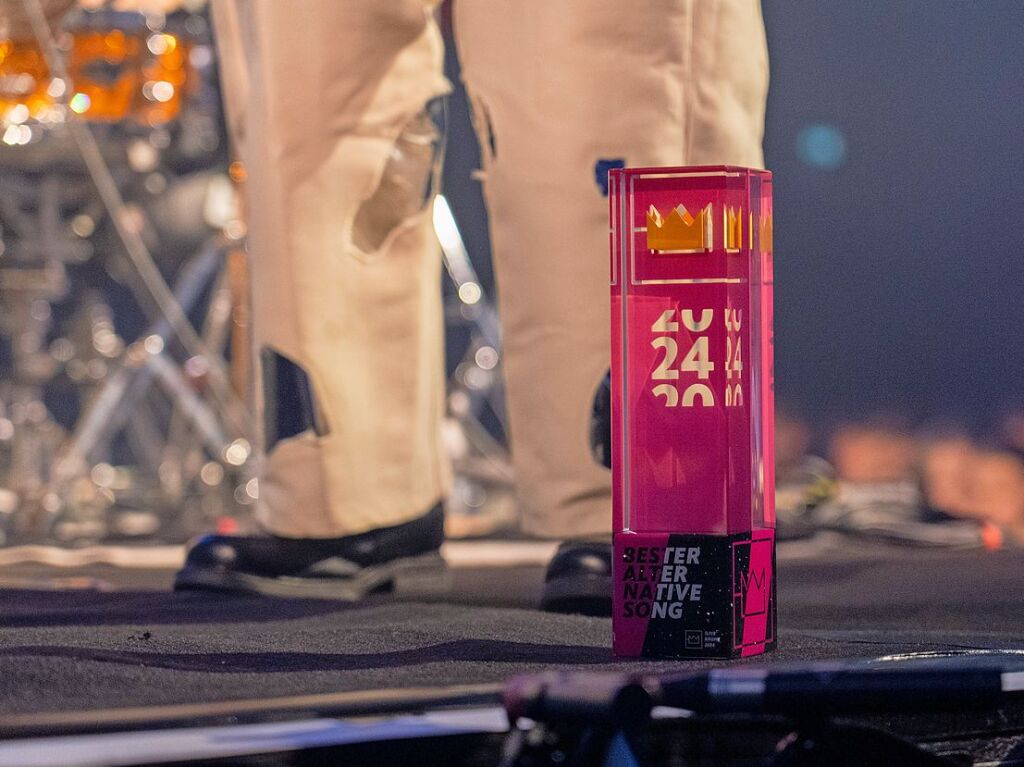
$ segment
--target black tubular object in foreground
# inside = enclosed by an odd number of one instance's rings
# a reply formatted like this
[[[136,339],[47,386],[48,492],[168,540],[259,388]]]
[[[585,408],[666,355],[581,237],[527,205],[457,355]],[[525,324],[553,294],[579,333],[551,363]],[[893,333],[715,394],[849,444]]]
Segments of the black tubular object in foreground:
[[[819,718],[831,716],[889,712],[958,711],[968,708],[993,708],[1014,700],[1024,701],[1024,657],[996,666],[989,657],[981,665],[964,658],[912,668],[916,661],[869,666],[863,662],[795,665],[769,668],[745,667],[712,669],[704,672],[657,676],[638,676],[578,673],[554,673],[517,677],[506,685],[503,697],[511,721],[524,717],[543,722],[573,721],[627,728],[645,722],[655,705],[711,714],[783,715],[798,718]]]
[[[510,680],[504,688],[503,701],[511,723],[523,718],[544,722],[572,722],[592,724],[618,729],[629,729],[645,722],[649,719],[653,704],[651,696],[640,681],[623,674],[586,674],[567,672],[551,672],[543,674],[518,676]]]
[[[1013,667],[981,666],[960,660],[927,668],[910,668],[894,664],[889,668],[849,664],[815,664],[767,669],[749,668],[714,669],[703,673],[661,677],[647,682],[657,703],[704,713],[781,714],[795,716],[824,716],[892,712],[956,710],[997,706],[1011,698],[1024,698],[1024,660],[1017,660]]]

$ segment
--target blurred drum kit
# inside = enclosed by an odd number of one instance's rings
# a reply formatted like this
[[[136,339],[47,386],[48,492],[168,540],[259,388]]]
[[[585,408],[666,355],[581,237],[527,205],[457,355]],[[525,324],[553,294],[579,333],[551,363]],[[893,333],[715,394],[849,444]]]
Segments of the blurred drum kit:
[[[22,4],[32,24],[32,36],[0,41],[0,544],[51,542],[75,546],[101,542],[177,542],[198,531],[245,528],[259,491],[248,396],[251,360],[248,336],[247,265],[237,191],[245,169],[230,160],[223,124],[211,30],[202,2],[168,13],[122,12],[105,3],[92,10],[72,9],[55,29],[46,22],[42,0],[0,0]],[[511,474],[501,437],[504,422],[498,322],[477,277],[447,203],[438,196],[433,210],[452,287],[447,292],[451,365],[447,440],[455,461],[457,478],[451,504],[456,534],[477,534],[512,521]]]

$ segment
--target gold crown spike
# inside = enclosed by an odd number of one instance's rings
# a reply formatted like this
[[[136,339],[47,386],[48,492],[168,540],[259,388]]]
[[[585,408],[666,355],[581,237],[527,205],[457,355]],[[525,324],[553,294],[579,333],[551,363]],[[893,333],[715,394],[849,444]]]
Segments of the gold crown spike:
[[[652,204],[647,213],[647,248],[652,251],[663,253],[693,253],[710,251],[712,246],[712,217],[710,203],[694,217],[681,203],[663,217],[658,209]]]
[[[742,209],[729,206],[723,206],[723,223],[724,249],[729,252],[737,252],[741,250],[743,246],[743,220]]]
[[[771,213],[760,218],[760,249],[764,252],[773,252],[773,219]]]

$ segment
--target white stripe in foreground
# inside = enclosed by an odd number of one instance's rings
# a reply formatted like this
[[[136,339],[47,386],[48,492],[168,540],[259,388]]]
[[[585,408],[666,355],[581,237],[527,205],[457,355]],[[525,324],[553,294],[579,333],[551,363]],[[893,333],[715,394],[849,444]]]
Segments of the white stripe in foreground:
[[[1001,674],[1001,686],[1003,692],[1024,692],[1024,671],[1016,672],[1005,672]]]
[[[432,712],[420,715],[355,720],[319,719],[279,723],[128,732],[122,733],[23,739],[0,743],[0,767],[48,767],[57,764],[67,767],[120,767],[187,760],[224,758],[258,754],[277,753],[310,748],[476,733],[502,733],[508,730],[506,715],[501,706]]]

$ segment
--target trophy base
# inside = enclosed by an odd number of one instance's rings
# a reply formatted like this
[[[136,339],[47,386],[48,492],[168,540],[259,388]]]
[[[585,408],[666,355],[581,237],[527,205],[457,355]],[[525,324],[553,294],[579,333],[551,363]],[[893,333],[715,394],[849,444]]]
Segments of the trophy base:
[[[775,536],[772,528],[729,535],[618,532],[614,536],[613,559],[613,650],[620,657],[711,659],[746,657],[761,654],[775,647]]]

